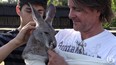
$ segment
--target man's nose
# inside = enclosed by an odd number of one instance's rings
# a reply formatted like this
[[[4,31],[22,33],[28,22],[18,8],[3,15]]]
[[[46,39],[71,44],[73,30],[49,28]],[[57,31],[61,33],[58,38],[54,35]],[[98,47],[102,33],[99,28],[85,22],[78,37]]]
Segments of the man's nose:
[[[74,11],[70,9],[69,13],[69,17],[71,20],[74,16],[75,18],[75,14]]]

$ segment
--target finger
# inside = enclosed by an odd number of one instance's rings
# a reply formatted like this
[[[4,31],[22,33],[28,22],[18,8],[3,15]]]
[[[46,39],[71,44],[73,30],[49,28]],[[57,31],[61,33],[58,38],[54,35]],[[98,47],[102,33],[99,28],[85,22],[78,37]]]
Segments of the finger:
[[[26,33],[31,33],[29,32],[35,29],[35,27],[33,26],[29,25],[24,27],[22,27],[24,28],[20,31],[25,34]]]
[[[36,23],[34,22],[29,22],[28,24],[23,27],[23,29],[27,30],[26,31],[31,29],[35,29]]]
[[[31,21],[26,25],[29,25],[36,26],[36,23],[32,21]]]
[[[26,34],[30,35],[33,31],[35,29],[36,23],[31,21],[32,22],[30,22],[26,25],[24,26],[22,30],[24,31],[21,31],[25,34]]]
[[[48,53],[49,57],[52,57],[57,55],[57,53],[56,53],[52,50],[48,50]]]

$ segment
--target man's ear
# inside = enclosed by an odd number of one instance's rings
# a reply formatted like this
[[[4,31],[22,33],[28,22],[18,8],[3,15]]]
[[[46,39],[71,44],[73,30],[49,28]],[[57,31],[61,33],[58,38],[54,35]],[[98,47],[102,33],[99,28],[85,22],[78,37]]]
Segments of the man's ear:
[[[16,12],[20,17],[20,8],[17,4],[16,8]]]

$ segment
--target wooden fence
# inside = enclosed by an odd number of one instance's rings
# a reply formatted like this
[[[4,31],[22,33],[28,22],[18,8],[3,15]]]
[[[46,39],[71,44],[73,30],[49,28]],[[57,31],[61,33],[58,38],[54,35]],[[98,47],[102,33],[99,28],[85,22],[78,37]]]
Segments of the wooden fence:
[[[18,27],[20,23],[20,19],[18,15],[16,14],[15,7],[17,5],[9,4],[0,4],[0,33],[1,31],[4,32],[11,29],[8,28],[17,28]],[[56,7],[57,11],[56,9],[56,14],[54,19],[53,22],[53,27],[56,29],[71,28],[72,28],[72,21],[68,18],[69,8],[67,7]],[[112,33],[116,35],[116,31],[112,31]],[[6,29],[7,28],[9,29]]]
[[[7,4],[3,4],[5,5],[1,4],[0,7],[0,28],[6,27],[10,28],[8,27],[13,28],[15,28],[19,26],[20,20],[19,16],[17,15],[15,11],[15,6],[17,5]],[[57,11],[56,9],[56,15],[53,21],[53,27],[56,28],[61,28],[59,29],[68,28],[72,28],[72,21],[68,18],[69,8],[67,7],[56,7]]]

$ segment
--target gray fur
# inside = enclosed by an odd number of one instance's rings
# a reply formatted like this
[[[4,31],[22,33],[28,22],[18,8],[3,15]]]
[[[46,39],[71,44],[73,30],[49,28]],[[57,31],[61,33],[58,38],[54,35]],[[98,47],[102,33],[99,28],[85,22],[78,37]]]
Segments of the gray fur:
[[[39,13],[33,8],[31,4],[29,4],[30,7],[32,11],[32,16],[34,21],[36,22],[37,26],[36,28],[31,35],[24,50],[22,55],[23,59],[32,60],[40,60],[40,59],[44,61],[45,62],[48,58],[47,50],[50,49],[54,49],[56,47],[56,43],[55,34],[56,33],[52,26],[52,21],[55,15],[56,9],[52,4],[50,5],[49,6],[46,13],[46,17],[45,20],[41,17]]]

